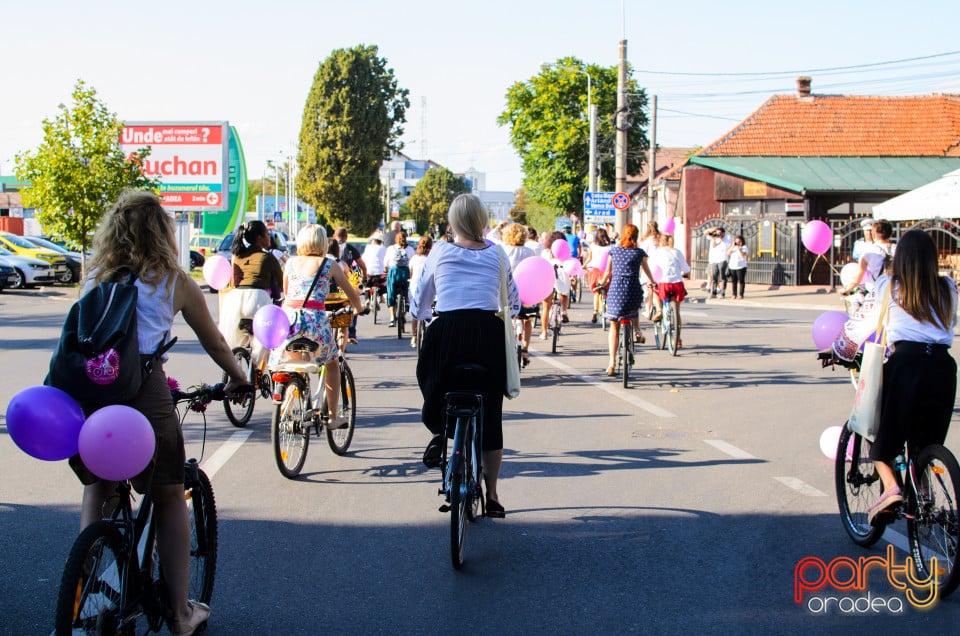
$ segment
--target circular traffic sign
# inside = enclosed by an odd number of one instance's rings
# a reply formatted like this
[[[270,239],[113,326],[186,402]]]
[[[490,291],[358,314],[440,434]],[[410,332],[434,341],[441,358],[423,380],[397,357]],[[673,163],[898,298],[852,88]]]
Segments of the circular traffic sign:
[[[612,203],[614,208],[618,210],[626,210],[630,203],[630,198],[626,193],[622,192],[617,192],[612,198]]]

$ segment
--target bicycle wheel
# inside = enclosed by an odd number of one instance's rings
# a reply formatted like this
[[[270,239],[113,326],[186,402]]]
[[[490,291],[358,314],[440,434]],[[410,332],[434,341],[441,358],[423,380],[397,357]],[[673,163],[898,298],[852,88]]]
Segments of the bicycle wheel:
[[[960,582],[960,574],[957,569],[960,545],[960,512],[958,508],[960,500],[960,466],[952,453],[941,445],[931,445],[924,448],[915,467],[917,478],[916,488],[919,495],[916,519],[908,519],[908,532],[913,560],[921,581],[933,575],[937,576],[940,598],[945,597],[955,590]]]
[[[858,435],[854,434],[844,425],[839,439],[835,463],[835,486],[841,521],[847,534],[856,544],[867,547],[876,543],[883,535],[884,525],[871,525],[868,520],[869,509],[876,502],[883,492],[882,483],[873,462],[869,457],[870,443]]]
[[[632,325],[628,323],[620,325],[620,353],[621,359],[622,385],[625,389],[628,387],[632,353]]]
[[[665,326],[667,345],[671,355],[676,356],[678,351],[679,335],[679,323],[678,314],[679,308],[676,300],[670,300],[668,304],[669,311],[663,314],[663,319],[667,320],[667,325]]]
[[[348,420],[348,427],[334,430],[326,429],[326,435],[329,447],[336,455],[345,455],[351,443],[355,428],[356,413],[355,392],[355,383],[351,370],[345,360],[340,366],[340,397],[338,407],[338,415],[346,416]],[[322,407],[324,413],[327,409],[325,396]]]
[[[281,474],[288,478],[294,478],[299,474],[304,464],[309,442],[309,431],[303,419],[307,413],[309,394],[303,377],[294,374],[288,383],[282,386],[280,403],[275,404],[271,427],[271,435],[276,464]]]
[[[373,288],[372,291],[373,293],[371,301],[372,303],[372,307],[373,323],[377,325],[377,318],[380,307],[379,298],[379,288]]]
[[[81,532],[71,548],[61,580],[55,617],[55,634],[114,634],[119,627],[128,574],[125,552],[125,539],[115,526],[107,522],[99,521],[89,526]]]
[[[396,315],[396,319],[397,335],[398,339],[402,339],[405,325],[406,302],[402,294],[397,298]]]
[[[223,400],[224,411],[229,421],[236,427],[245,427],[251,418],[255,403],[256,389],[237,398],[228,398]],[[245,377],[251,378],[251,362],[250,351],[243,347],[236,347],[232,351],[237,363],[244,372]],[[223,378],[224,383],[229,382],[229,378],[225,372]]]
[[[211,483],[207,475],[198,468],[195,482],[188,468],[185,483],[185,497],[188,505],[190,534],[190,570],[189,597],[208,604],[211,600],[216,573],[218,540],[218,525],[215,499]]]
[[[662,310],[660,320],[654,321],[653,326],[655,341],[655,347],[661,350],[666,346],[666,338],[664,316],[664,314]],[[669,311],[668,307],[663,310]]]
[[[475,432],[476,421],[471,419],[469,428],[467,432],[465,460],[466,466],[465,473],[468,480],[466,512],[467,518],[470,522],[475,522],[482,514],[483,498],[481,468],[481,457]]]
[[[467,523],[468,483],[467,463],[465,459],[465,449],[462,447],[458,449],[454,449],[454,453],[450,460],[450,522],[451,556],[453,567],[458,570],[462,568],[464,555],[466,523]],[[457,426],[465,425],[462,418],[458,418]]]
[[[561,310],[558,304],[554,304],[551,310],[551,319],[552,343],[551,352],[555,354],[557,351],[557,345],[560,333],[561,325]]]

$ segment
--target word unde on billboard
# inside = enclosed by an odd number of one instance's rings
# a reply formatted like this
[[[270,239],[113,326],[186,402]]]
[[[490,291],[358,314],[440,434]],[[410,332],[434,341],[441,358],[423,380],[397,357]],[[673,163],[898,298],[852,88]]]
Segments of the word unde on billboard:
[[[583,196],[583,215],[584,223],[598,225],[615,223],[616,215],[616,209],[613,204],[613,198],[616,193],[612,192],[585,192]]]
[[[130,122],[125,124],[120,133],[120,145],[127,158],[143,147],[150,147],[150,153],[143,163],[143,171],[148,176],[159,178],[161,195],[164,207],[171,211],[191,210],[220,211],[228,209],[226,197],[228,177],[225,167],[228,161],[228,122]]]

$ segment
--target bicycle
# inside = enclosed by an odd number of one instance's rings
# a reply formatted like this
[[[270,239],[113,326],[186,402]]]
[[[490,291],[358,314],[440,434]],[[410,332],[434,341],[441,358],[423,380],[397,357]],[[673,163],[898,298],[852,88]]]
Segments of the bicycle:
[[[395,311],[397,334],[398,339],[402,339],[404,335],[407,309],[407,302],[406,293],[398,293],[396,300],[396,313]]]
[[[676,356],[678,352],[680,339],[679,304],[675,297],[675,292],[669,291],[666,299],[662,301],[661,306],[660,319],[654,321],[654,329],[656,346],[660,349],[668,349],[671,355]]]
[[[551,352],[555,354],[557,351],[557,345],[561,330],[562,318],[562,306],[560,296],[556,289],[554,289],[548,321],[549,327],[552,333],[552,341]]]
[[[904,498],[903,502],[877,515],[873,524],[869,523],[869,510],[879,499],[883,492],[883,485],[873,461],[869,458],[870,442],[848,428],[845,422],[839,437],[835,462],[835,485],[840,515],[845,531],[855,544],[865,547],[872,546],[881,538],[887,526],[901,519],[906,519],[910,553],[917,578],[922,581],[936,575],[940,598],[946,597],[960,585],[960,572],[957,567],[960,556],[960,467],[954,455],[942,445],[932,444],[917,451],[906,446],[904,452],[896,458],[894,473]],[[823,367],[839,364],[849,369],[855,385],[860,360],[848,362],[837,359],[832,352],[823,352],[818,355]]]
[[[436,315],[436,301],[434,300],[431,306],[431,318],[417,320],[417,328],[415,336],[416,344],[416,350],[418,358],[419,358],[420,353],[427,328],[432,320]]]
[[[138,621],[145,620],[149,631],[159,631],[165,622],[171,630],[172,613],[165,592],[162,569],[157,558],[155,524],[150,493],[143,495],[137,512],[133,512],[133,494],[130,480],[118,482],[116,493],[104,503],[104,509],[113,508],[102,520],[92,524],[82,531],[71,548],[60,583],[55,620],[55,633],[59,635],[76,633],[93,634],[135,633]],[[190,518],[190,597],[207,604],[212,596],[216,568],[218,538],[216,505],[211,483],[196,459],[190,458],[185,463],[184,492]],[[187,403],[191,407],[224,398],[223,383],[210,387],[206,386],[192,392],[171,391],[176,404]]]
[[[366,305],[373,314],[373,323],[377,324],[377,317],[380,310],[380,306],[384,303],[385,277],[381,275],[368,277],[365,283],[365,289],[367,297]]]
[[[348,450],[354,433],[356,420],[355,385],[353,374],[343,354],[339,351],[337,359],[340,371],[340,393],[337,413],[332,417],[328,411],[325,381],[326,367],[313,361],[286,361],[270,369],[271,378],[274,384],[273,395],[273,412],[271,420],[271,441],[277,466],[281,474],[290,480],[299,475],[304,464],[311,434],[318,436],[324,430],[330,448],[336,455],[344,455]],[[303,355],[313,354],[319,346],[316,342],[307,338],[298,338],[286,344],[285,351]],[[319,384],[316,395],[310,395],[310,375],[317,375]],[[337,417],[347,417],[347,424],[342,428],[333,429],[330,424]],[[348,306],[332,312],[327,312],[328,316],[353,312],[352,307]]]
[[[483,395],[466,389],[447,392],[444,399],[444,425],[443,440],[448,439],[451,421],[454,427],[453,441],[449,458],[444,442],[440,463],[443,480],[438,493],[444,496],[445,503],[438,509],[442,512],[450,512],[450,550],[453,567],[458,570],[464,565],[466,522],[474,522],[485,513],[482,474],[482,455],[481,446],[483,422]],[[486,374],[485,367],[473,364],[461,364],[453,367],[450,371],[453,386],[479,386]]]
[[[264,371],[266,360],[261,361],[259,368],[252,366],[252,345],[232,348],[232,352],[239,366],[244,370],[249,383],[255,387],[254,391],[234,397],[228,397],[223,400],[224,411],[228,419],[235,427],[242,428],[246,426],[251,418],[253,412],[258,391],[264,399],[270,397],[272,389],[269,376]],[[252,343],[253,336],[253,319],[245,318],[239,320],[238,329],[248,334]],[[222,380],[225,384],[229,379],[225,373]]]
[[[629,318],[618,318],[619,329],[616,366],[615,371],[622,375],[622,381],[624,389],[628,387],[629,373],[630,368],[634,366],[634,345],[633,320]]]

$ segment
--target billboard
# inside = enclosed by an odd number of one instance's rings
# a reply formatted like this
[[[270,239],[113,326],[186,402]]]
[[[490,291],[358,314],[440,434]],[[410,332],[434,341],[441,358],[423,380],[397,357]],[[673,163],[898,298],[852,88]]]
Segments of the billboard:
[[[148,176],[160,178],[160,193],[166,208],[172,211],[190,210],[209,211],[224,211],[228,209],[228,122],[126,122],[120,132],[120,147],[127,156],[147,145],[152,150],[144,162],[144,171]]]

